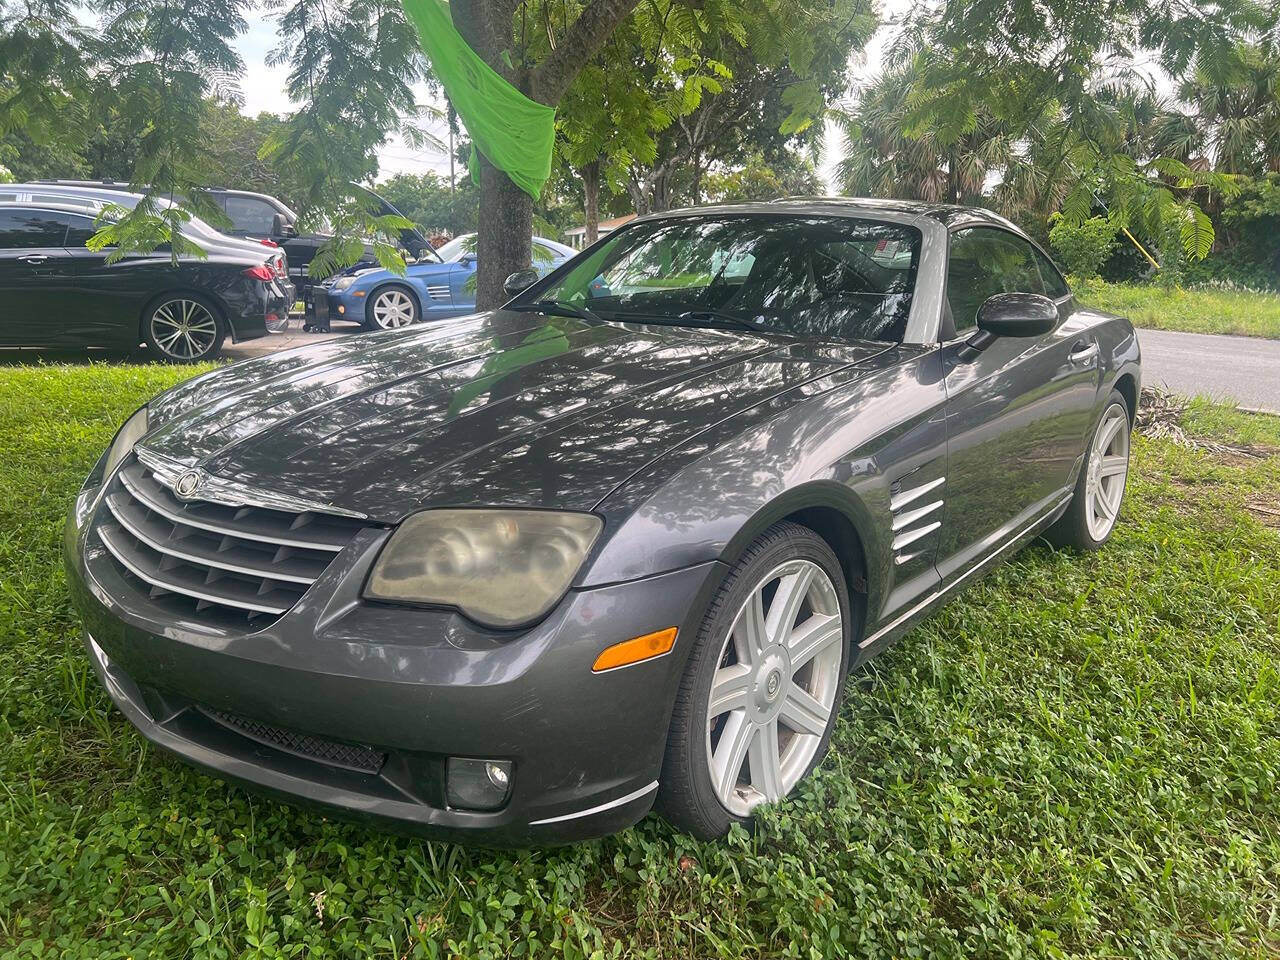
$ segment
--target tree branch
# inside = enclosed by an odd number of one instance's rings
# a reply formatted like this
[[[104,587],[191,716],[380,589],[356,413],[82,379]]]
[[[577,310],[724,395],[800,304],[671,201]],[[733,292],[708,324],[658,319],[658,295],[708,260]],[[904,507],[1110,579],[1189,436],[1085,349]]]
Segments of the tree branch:
[[[592,0],[570,27],[560,45],[532,72],[531,85],[533,99],[553,106],[559,103],[581,66],[595,55],[618,25],[627,17],[638,4],[639,0]]]

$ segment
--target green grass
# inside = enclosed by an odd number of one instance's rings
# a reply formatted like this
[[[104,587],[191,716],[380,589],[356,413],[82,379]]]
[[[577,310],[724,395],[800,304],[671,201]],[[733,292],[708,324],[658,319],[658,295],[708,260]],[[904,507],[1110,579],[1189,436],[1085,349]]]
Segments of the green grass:
[[[1168,290],[1158,286],[1097,283],[1077,284],[1076,295],[1081,302],[1089,306],[1128,317],[1138,327],[1190,332],[1240,335],[1280,339],[1280,294],[1212,289]]]
[[[1248,507],[1280,500],[1280,458],[1222,460],[1163,441],[1137,440],[1130,498],[1112,544],[1088,558],[1033,545],[853,677],[830,757],[795,800],[765,813],[754,835],[739,831],[722,845],[693,843],[654,817],[618,837],[558,850],[497,853],[387,835],[323,818],[212,779],[156,753],[114,712],[81,651],[58,560],[60,524],[74,491],[118,423],[151,393],[186,374],[168,367],[3,369],[0,379],[0,955],[145,958],[626,956],[631,957],[1264,957],[1280,953],[1280,537]],[[1186,427],[1259,443],[1280,440],[1274,422],[1199,404],[1187,413]]]

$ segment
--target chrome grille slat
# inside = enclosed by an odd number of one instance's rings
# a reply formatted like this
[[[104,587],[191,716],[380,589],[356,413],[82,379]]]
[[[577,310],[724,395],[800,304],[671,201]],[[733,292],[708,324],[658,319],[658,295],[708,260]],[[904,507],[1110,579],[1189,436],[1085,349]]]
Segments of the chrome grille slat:
[[[121,468],[112,479],[93,521],[96,535],[126,581],[131,580],[158,606],[178,615],[196,615],[221,625],[261,627],[293,607],[365,524],[358,520],[307,510],[296,512],[244,504],[234,486],[231,503],[179,500],[149,468],[135,459]]]
[[[269,560],[261,566],[254,565],[251,559],[246,558],[237,562],[248,550],[233,548],[218,555],[213,549],[192,549],[191,538],[178,541],[168,540],[173,528],[162,533],[155,528],[159,525],[147,522],[144,512],[125,503],[117,493],[106,496],[107,507],[121,526],[135,537],[157,552],[191,562],[246,575],[307,585],[313,584],[328,563],[323,561],[311,576],[302,573],[300,564],[290,568],[272,567]]]
[[[449,285],[445,284],[443,285],[426,285],[427,293],[431,300],[438,302],[451,302],[452,298],[452,293]]]
[[[98,533],[99,538],[115,558],[138,578],[153,586],[169,592],[185,594],[208,602],[237,608],[242,610],[279,615],[287,612],[290,605],[274,605],[233,596],[225,592],[215,592],[177,577],[165,577],[161,572],[147,569],[137,562],[138,557],[117,540],[117,535],[107,529],[99,528]]]
[[[273,543],[277,545],[338,552],[345,548],[345,542],[334,542],[321,537],[307,536],[295,530],[248,529],[209,519],[209,515],[220,508],[209,505],[205,508],[208,512],[205,516],[198,512],[204,504],[183,504],[153,481],[150,485],[144,484],[142,468],[134,463],[120,470],[119,478],[132,495],[148,507],[171,521],[225,535]]]

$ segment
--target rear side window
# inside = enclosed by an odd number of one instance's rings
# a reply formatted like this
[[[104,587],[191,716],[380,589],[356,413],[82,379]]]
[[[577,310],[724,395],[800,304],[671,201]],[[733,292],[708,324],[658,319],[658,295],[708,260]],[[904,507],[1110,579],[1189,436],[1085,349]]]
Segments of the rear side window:
[[[84,247],[89,239],[98,231],[92,218],[81,216],[71,216],[68,227],[65,242],[65,246],[72,248]]]
[[[1035,248],[1019,236],[993,228],[976,227],[956,231],[951,237],[947,281],[947,297],[954,319],[957,333],[975,327],[977,312],[985,300],[996,294],[1014,292],[1039,294],[1054,297],[1065,295],[1051,292],[1046,286]]]
[[[255,198],[227,195],[225,199],[225,209],[236,231],[257,235],[270,236],[277,211],[270,203]]]
[[[35,209],[0,209],[0,249],[63,247],[70,215]]]

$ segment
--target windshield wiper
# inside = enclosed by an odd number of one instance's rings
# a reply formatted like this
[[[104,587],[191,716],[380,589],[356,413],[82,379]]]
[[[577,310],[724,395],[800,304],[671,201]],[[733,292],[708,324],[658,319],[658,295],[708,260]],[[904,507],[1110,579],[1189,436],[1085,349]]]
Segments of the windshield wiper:
[[[715,309],[700,308],[679,314],[675,319],[713,320],[728,324],[741,329],[759,333],[789,335],[786,332],[732,312]]]
[[[528,303],[514,304],[509,305],[504,309],[526,312],[538,312],[547,314],[571,317],[599,322],[604,322],[602,317],[587,308],[559,301],[545,300],[539,300]]]

